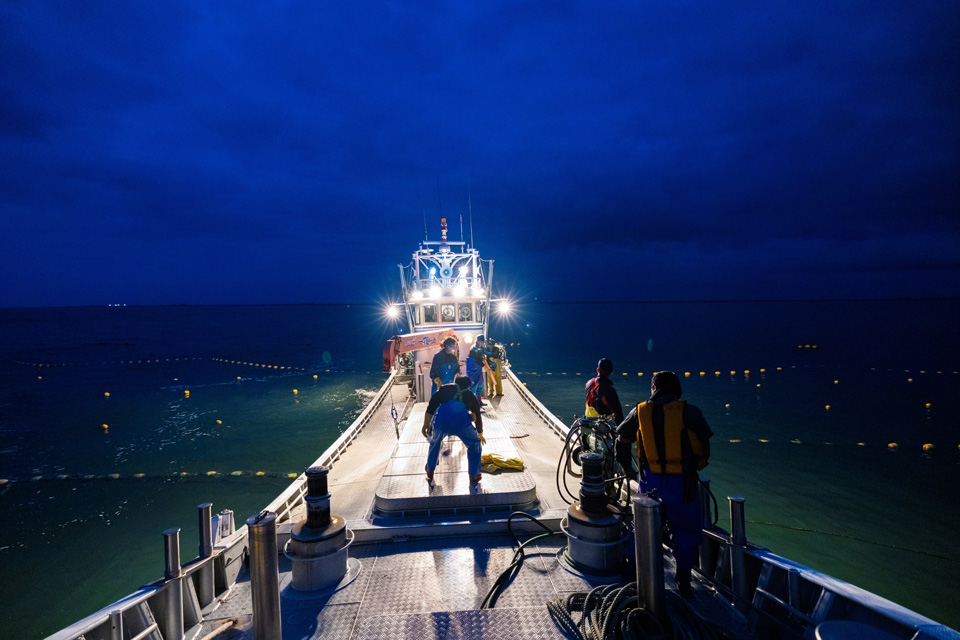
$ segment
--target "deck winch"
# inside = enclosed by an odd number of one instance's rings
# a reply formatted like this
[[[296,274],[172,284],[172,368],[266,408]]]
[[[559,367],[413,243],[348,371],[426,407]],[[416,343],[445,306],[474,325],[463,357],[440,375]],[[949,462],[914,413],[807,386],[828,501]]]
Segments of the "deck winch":
[[[576,570],[600,576],[612,575],[621,572],[625,559],[624,544],[627,538],[626,529],[622,522],[620,512],[609,503],[603,475],[603,456],[596,452],[583,452],[580,457],[582,468],[580,499],[569,506],[566,517],[560,526],[568,538],[568,545],[561,557]]]
[[[344,519],[331,513],[327,479],[329,469],[322,467],[310,467],[305,473],[307,480],[307,492],[305,499],[308,517],[293,527],[290,540],[285,546],[284,553],[292,564],[292,575],[290,586],[297,591],[316,591],[335,586],[344,578],[348,567],[348,548],[353,539]]]

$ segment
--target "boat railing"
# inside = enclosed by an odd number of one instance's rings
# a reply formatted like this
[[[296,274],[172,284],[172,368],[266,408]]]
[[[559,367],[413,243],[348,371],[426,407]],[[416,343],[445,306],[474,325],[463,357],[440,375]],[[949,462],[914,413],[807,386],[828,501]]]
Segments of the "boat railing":
[[[246,528],[220,540],[207,557],[198,557],[181,566],[170,576],[149,584],[66,628],[50,636],[45,640],[164,640],[197,637],[205,615],[234,587],[247,551]],[[178,531],[175,545],[179,546]]]
[[[245,525],[226,537],[219,538],[210,556],[197,558],[179,567],[179,574],[151,583],[47,638],[47,640],[124,640],[163,640],[195,637],[209,607],[234,586],[248,548],[248,531]],[[352,424],[311,466],[332,466],[368,423],[391,391],[398,374],[394,370],[377,394]],[[303,500],[306,490],[306,476],[302,474],[265,509],[277,513],[277,520],[290,517],[292,512]],[[201,585],[209,582],[210,571],[215,577],[216,592],[212,593]],[[183,601],[179,608],[173,603]]]
[[[570,428],[562,422],[539,401],[526,387],[512,371],[509,366],[504,366],[503,369],[507,376],[514,385],[522,397],[560,439],[564,441]]]
[[[358,436],[363,429],[369,422],[388,394],[392,393],[392,388],[398,375],[395,368],[378,393],[348,429],[309,466],[320,466],[331,467],[342,455],[347,448]],[[277,523],[283,522],[288,519],[293,510],[302,504],[306,490],[306,476],[302,472],[266,509],[277,514]]]

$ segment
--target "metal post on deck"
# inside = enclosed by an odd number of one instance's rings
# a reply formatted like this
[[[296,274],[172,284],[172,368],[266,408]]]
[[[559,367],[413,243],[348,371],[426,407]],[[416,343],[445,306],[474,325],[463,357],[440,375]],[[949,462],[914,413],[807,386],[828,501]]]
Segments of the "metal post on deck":
[[[632,499],[634,517],[637,585],[639,600],[642,608],[656,616],[660,620],[664,620],[665,612],[664,604],[665,600],[664,571],[662,541],[662,530],[660,510],[660,502],[642,493]]]
[[[702,522],[701,526],[703,530],[711,530],[713,526],[711,509],[710,482],[709,477],[701,476],[700,485],[698,489],[701,508]],[[701,542],[699,549],[699,569],[704,570],[708,565],[708,546]]]
[[[170,528],[163,532],[164,539],[165,565],[164,577],[167,581],[166,588],[166,606],[163,621],[162,635],[165,640],[183,640],[183,611],[181,573],[179,538],[180,528]]]
[[[732,587],[739,600],[734,604],[739,608],[749,607],[747,577],[745,569],[745,547],[747,542],[745,528],[744,498],[740,496],[728,496],[730,512],[731,526],[731,573]]]
[[[265,510],[247,520],[249,540],[250,565],[254,634],[255,640],[281,640],[278,545],[276,533],[276,513]]]
[[[123,640],[123,631],[122,610],[115,610],[110,613],[110,623],[111,627],[110,632],[110,640]]]
[[[199,529],[199,555],[201,559],[208,558],[213,555],[214,542],[212,526],[212,503],[208,502],[198,505]],[[214,567],[213,562],[209,561],[198,570],[199,584],[199,591],[198,596],[201,607],[205,607],[213,601],[215,596]]]

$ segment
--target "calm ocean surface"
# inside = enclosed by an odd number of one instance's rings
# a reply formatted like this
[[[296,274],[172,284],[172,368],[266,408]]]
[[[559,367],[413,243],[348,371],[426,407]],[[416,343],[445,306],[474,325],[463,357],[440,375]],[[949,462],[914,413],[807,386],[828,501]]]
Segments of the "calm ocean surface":
[[[379,372],[381,345],[394,331],[371,305],[255,307],[133,307],[0,310],[0,479],[0,507],[7,521],[0,529],[0,638],[42,638],[163,575],[162,529],[180,526],[183,561],[196,557],[196,504],[234,509],[238,525],[261,509],[348,427],[386,377]],[[650,373],[669,368],[681,374],[685,399],[700,406],[716,434],[708,474],[721,505],[720,526],[728,527],[725,496],[745,495],[748,539],[812,567],[868,589],[955,628],[960,628],[960,552],[955,545],[960,517],[960,301],[895,301],[883,302],[527,304],[491,330],[506,345],[514,371],[546,405],[568,423],[582,411],[583,386],[601,357],[613,358],[622,402],[632,405],[648,397]]]

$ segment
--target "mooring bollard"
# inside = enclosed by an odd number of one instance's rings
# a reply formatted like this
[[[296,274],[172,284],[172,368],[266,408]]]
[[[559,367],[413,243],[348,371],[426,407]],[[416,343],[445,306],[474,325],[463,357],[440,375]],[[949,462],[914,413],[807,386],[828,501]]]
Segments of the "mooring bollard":
[[[730,510],[731,528],[731,543],[730,547],[731,571],[731,581],[734,592],[738,600],[734,603],[737,608],[744,609],[749,606],[747,577],[745,567],[745,550],[746,542],[745,525],[744,498],[739,496],[728,496]]]
[[[281,631],[278,547],[276,532],[276,513],[265,510],[257,515],[250,517],[247,521],[249,536],[250,569],[253,612],[254,636],[255,640],[281,640]]]
[[[198,505],[199,529],[199,557],[203,559],[212,556],[214,546],[212,524],[212,503],[208,502]],[[208,561],[198,571],[199,583],[198,596],[201,608],[209,605],[215,598],[214,566],[212,561]]]
[[[637,581],[639,601],[643,609],[653,614],[661,621],[665,619],[665,596],[662,539],[662,529],[660,511],[660,502],[646,495],[637,495],[632,500],[634,519]]]
[[[171,528],[164,531],[165,568],[164,575],[167,582],[166,587],[165,614],[163,618],[164,627],[162,631],[164,640],[183,640],[183,610],[179,538],[180,528]]]

